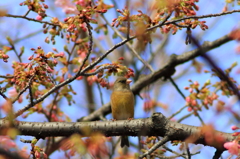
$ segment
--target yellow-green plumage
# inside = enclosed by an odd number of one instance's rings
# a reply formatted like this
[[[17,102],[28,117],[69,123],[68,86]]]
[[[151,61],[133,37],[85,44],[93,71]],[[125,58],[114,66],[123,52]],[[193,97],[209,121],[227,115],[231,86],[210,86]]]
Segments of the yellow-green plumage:
[[[134,105],[135,101],[134,100],[134,96],[131,90],[130,89],[129,83],[128,83],[126,78],[124,77],[120,77],[115,81],[113,91],[111,97],[111,103],[112,115],[114,119],[119,120],[124,120],[135,117],[134,116]],[[129,146],[128,136],[122,136],[121,141],[121,147],[124,147],[124,145]]]

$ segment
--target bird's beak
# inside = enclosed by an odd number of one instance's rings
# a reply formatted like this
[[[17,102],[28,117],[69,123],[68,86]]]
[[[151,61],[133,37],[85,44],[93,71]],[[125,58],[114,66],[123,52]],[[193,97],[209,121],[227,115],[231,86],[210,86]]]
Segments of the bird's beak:
[[[129,79],[127,79],[126,83],[129,84],[133,81]]]

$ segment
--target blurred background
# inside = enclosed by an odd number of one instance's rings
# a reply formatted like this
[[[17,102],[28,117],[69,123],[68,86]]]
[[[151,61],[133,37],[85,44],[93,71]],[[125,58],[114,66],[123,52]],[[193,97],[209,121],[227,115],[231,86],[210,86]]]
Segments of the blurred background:
[[[36,48],[40,45],[45,52],[52,51],[54,47],[60,52],[64,51],[64,44],[70,49],[74,45],[70,41],[69,45],[66,40],[56,36],[56,44],[48,43],[44,42],[48,34],[43,34],[43,24],[19,18],[0,17],[0,48],[5,45],[10,45],[5,37],[9,36],[14,42],[15,47],[18,52],[23,45],[25,47],[25,51],[22,57],[22,62],[29,62],[28,57],[32,55],[31,48]],[[187,104],[169,80],[164,81],[160,79],[155,83],[150,85],[141,91],[142,99],[136,95],[135,118],[143,118],[150,117],[153,112],[160,112],[169,117]],[[91,86],[87,79],[74,81],[70,84],[77,94],[72,96],[75,103],[69,105],[67,100],[63,98],[57,105],[67,117],[62,119],[74,122],[78,119],[89,114],[90,112],[99,108],[110,101],[111,89],[102,88],[94,82]],[[167,63],[171,54],[175,54],[179,55],[197,48],[193,45],[185,45],[186,29],[179,30],[175,35],[170,34],[162,34],[158,28],[152,38],[152,43],[146,45],[143,50],[139,46],[137,40],[133,40],[133,46],[138,52],[144,60],[149,61],[155,71]],[[172,78],[186,97],[190,94],[190,91],[183,89],[191,84],[188,80],[197,81],[202,86],[208,79],[213,83],[220,80],[216,77],[211,76],[211,73],[204,73],[204,70],[211,70],[211,68],[205,60],[201,56],[176,67],[176,71]],[[239,103],[235,97],[230,97],[222,96],[218,91],[219,99],[225,102],[223,111],[218,111],[217,103],[213,103],[209,110],[203,108],[199,115],[203,119],[205,124],[212,124],[216,130],[232,133],[231,125],[239,125],[239,122],[226,107],[230,107],[234,112],[239,112]],[[213,41],[229,33],[240,26],[240,13],[235,13],[227,15],[203,19],[209,28],[204,31],[199,27],[192,30],[192,34],[202,45],[204,41]],[[116,62],[120,57],[125,57],[123,63],[128,67],[133,69],[135,73],[132,84],[143,75],[147,75],[152,72],[142,64],[134,55],[125,44],[115,50],[100,64]],[[235,62],[240,62],[240,54],[239,43],[235,41],[231,41],[207,53],[217,64],[220,68],[224,70],[228,68]],[[152,2],[147,0],[139,0],[125,1],[104,0],[104,3],[115,6],[115,8],[109,9],[107,13],[103,14],[106,20],[111,24],[113,19],[120,16],[116,9],[122,10],[127,4],[131,14],[137,14],[137,10],[140,10],[151,17],[151,9]],[[97,34],[96,30],[99,25],[91,24],[93,28],[94,46],[93,52],[90,57],[97,57],[101,55],[116,44],[123,40],[115,35],[114,31],[108,24],[105,33],[101,30]],[[218,0],[206,1],[202,0],[196,4],[200,7],[196,15],[202,15],[220,13],[224,10],[231,10],[240,8],[237,1],[229,4],[222,0]],[[7,1],[0,1],[0,10],[6,10],[8,14],[17,15],[24,15],[28,9],[26,6],[20,6],[21,1],[13,0]],[[57,7],[54,0],[45,2],[49,7],[46,12],[49,17],[44,18],[43,21],[48,21],[53,17],[57,17],[61,22],[68,16],[64,12],[61,7]],[[202,125],[198,118],[192,114],[185,108],[178,114],[171,119],[176,121],[181,120],[181,123],[196,126]],[[201,145],[190,145],[190,151],[193,153],[200,151],[200,154],[194,155],[192,158],[196,159],[212,157],[215,151],[213,147],[205,147]],[[7,63],[1,62],[0,75],[13,74],[12,61],[20,61],[13,51],[8,53],[9,58]],[[16,118],[21,121],[31,121],[46,122],[47,120],[43,114],[34,113],[26,118],[21,117]],[[230,74],[239,84],[240,78],[240,68],[238,64]],[[64,153],[61,151],[56,151],[49,158],[64,158]],[[21,103],[16,103],[13,108],[17,110],[28,104],[28,100],[25,100]],[[146,107],[150,100],[157,103],[154,108],[147,110]],[[49,104],[53,99],[52,95],[43,101],[43,106]],[[100,15],[96,20],[101,24],[106,24],[105,20]],[[130,137],[131,142],[138,145],[138,139],[135,137]],[[38,17],[36,13],[30,12],[27,17],[34,18]],[[18,137],[16,141],[20,148],[27,145],[20,142]],[[113,83],[116,77],[112,76],[107,79],[109,83]],[[174,150],[179,152],[179,146],[172,147],[170,142],[168,146]],[[131,147],[131,153],[138,152],[137,147]],[[223,154],[223,159],[230,155],[226,150]],[[61,69],[63,65],[59,63],[56,69]],[[0,98],[0,105],[6,101],[2,98]],[[111,114],[106,116],[107,120],[112,119]],[[21,138],[28,139],[32,139],[32,137],[22,136]],[[45,145],[43,140],[37,144]],[[5,116],[4,112],[0,112],[1,117]],[[30,145],[26,150],[30,152]],[[187,115],[187,118],[182,118]],[[11,91],[10,88],[7,92]]]

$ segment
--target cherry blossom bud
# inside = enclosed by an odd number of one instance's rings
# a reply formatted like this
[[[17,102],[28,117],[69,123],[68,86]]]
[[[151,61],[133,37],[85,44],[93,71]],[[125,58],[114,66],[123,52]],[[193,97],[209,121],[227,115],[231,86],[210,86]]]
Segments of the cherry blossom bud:
[[[61,57],[65,56],[64,55],[64,53],[62,52],[59,53],[54,55],[54,58]]]
[[[43,19],[42,16],[39,15],[35,18],[40,21]]]
[[[234,126],[231,127],[232,130],[236,130],[240,128],[238,127],[234,125]]]
[[[197,86],[199,86],[199,83],[196,81],[194,81],[194,85]]]
[[[187,98],[185,99],[187,103],[190,103],[191,102],[191,98],[188,96],[189,97],[185,97]]]
[[[49,66],[47,69],[46,67],[47,72],[49,73],[53,73],[54,69],[53,71]]]
[[[193,93],[193,89],[191,87],[189,90],[190,93]]]
[[[35,55],[31,55],[28,59],[28,60],[32,60],[34,56]]]

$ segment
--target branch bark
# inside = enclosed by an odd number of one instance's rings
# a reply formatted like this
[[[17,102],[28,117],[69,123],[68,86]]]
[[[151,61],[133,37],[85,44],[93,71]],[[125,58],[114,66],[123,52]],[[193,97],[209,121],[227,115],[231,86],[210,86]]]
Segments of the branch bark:
[[[205,139],[205,135],[201,128],[199,127],[187,125],[168,120],[163,114],[159,113],[155,113],[149,118],[129,120],[109,121],[78,122],[21,122],[17,121],[13,122],[13,126],[18,129],[21,133],[21,135],[31,136],[35,136],[37,138],[44,138],[54,136],[54,137],[61,136],[69,136],[75,133],[82,135],[83,137],[90,136],[96,132],[100,132],[106,136],[120,136],[124,135],[131,136],[158,136],[165,137],[167,136],[169,141],[177,140],[184,141],[187,139],[189,140],[186,141],[197,144],[201,144],[214,147],[218,150],[225,150],[223,146],[225,142],[233,141],[235,138],[230,133],[226,133],[218,131],[210,132],[217,138],[222,139],[218,141],[213,140],[214,143],[207,143]],[[0,122],[0,129],[6,128],[10,126],[10,121],[3,119]]]

